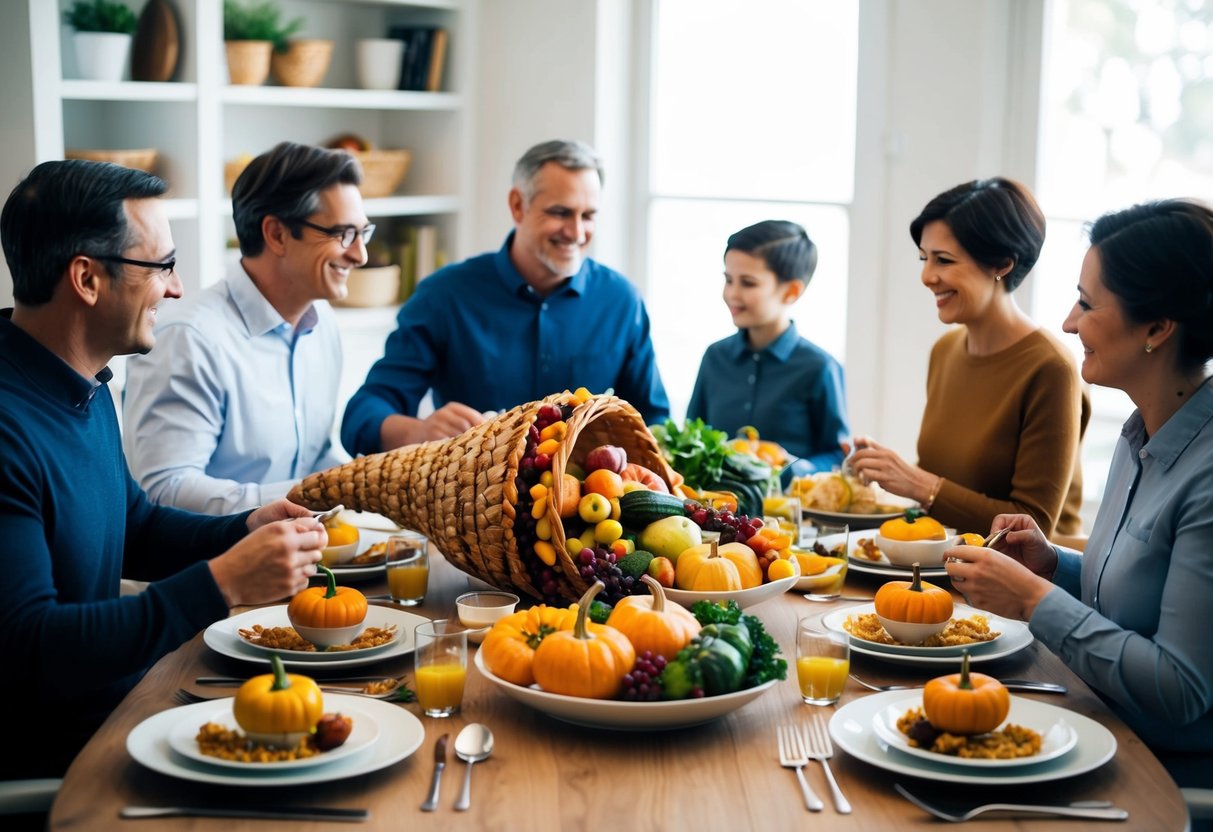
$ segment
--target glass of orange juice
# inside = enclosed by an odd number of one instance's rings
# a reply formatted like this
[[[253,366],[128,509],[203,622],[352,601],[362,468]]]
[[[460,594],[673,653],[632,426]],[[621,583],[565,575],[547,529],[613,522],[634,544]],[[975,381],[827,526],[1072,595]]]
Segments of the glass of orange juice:
[[[813,618],[800,618],[797,629],[797,675],[803,702],[814,705],[832,705],[840,698],[849,674],[849,638],[845,633],[815,631],[811,625]]]
[[[418,625],[415,629],[415,682],[417,699],[425,715],[431,717],[447,717],[458,711],[461,703],[467,672],[467,630],[457,622],[441,619]]]
[[[414,606],[422,603],[426,594],[429,570],[427,537],[417,532],[407,530],[388,537],[385,559],[386,577],[390,593],[394,602],[406,606]]]

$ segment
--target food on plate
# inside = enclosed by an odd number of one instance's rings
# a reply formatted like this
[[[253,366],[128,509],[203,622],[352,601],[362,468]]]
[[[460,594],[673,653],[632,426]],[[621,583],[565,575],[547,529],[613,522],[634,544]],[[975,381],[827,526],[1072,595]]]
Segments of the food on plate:
[[[379,564],[383,562],[386,556],[386,551],[387,545],[386,541],[382,541],[373,544],[365,551],[357,555],[342,565],[348,567],[372,565]]]
[[[1007,725],[1000,731],[995,731],[1004,721],[1010,709],[1010,696],[1004,685],[995,678],[980,673],[970,672],[968,651],[963,654],[960,673],[930,679],[923,690],[922,707],[909,710],[897,722],[898,729],[907,735],[912,746],[962,757],[1011,758],[1031,756],[1040,752],[1042,739],[1039,733],[1021,726]]]
[[[944,589],[921,579],[919,564],[914,563],[911,581],[890,581],[883,584],[877,591],[874,598],[875,611],[885,629],[889,630],[892,624],[923,625],[922,634],[914,643],[920,642],[931,634],[939,632],[951,618],[954,606],[951,594]],[[897,632],[891,633],[905,642],[906,637]],[[908,634],[911,628],[900,628]],[[930,633],[925,629],[935,627]]]
[[[396,638],[397,627],[393,624],[382,627],[367,627],[349,643],[319,647],[301,636],[291,627],[265,627],[259,624],[255,624],[249,629],[242,628],[237,631],[239,636],[254,645],[269,649],[302,652],[344,652],[381,646]]]
[[[902,507],[878,502],[876,489],[852,475],[839,472],[820,472],[816,474],[792,480],[788,493],[792,496],[799,497],[804,508],[835,513],[864,514],[884,514],[899,511]]]
[[[885,521],[879,528],[880,535],[891,540],[900,541],[920,541],[925,540],[944,541],[948,536],[944,526],[936,520],[928,516],[925,511],[917,508],[905,509],[902,516]]]
[[[738,429],[737,437],[728,444],[734,451],[751,455],[766,463],[777,471],[789,462],[789,455],[783,447],[775,442],[767,440],[761,440],[757,428],[750,426],[745,426]]]
[[[344,586],[338,587],[334,573],[322,564],[317,567],[326,580],[324,585],[305,589],[295,595],[288,604],[287,614],[293,628],[306,639],[321,646],[329,646],[348,643],[357,635],[367,615],[368,605],[366,597],[356,589]]]
[[[345,743],[352,732],[353,718],[337,713],[327,713],[322,715],[316,725],[315,732],[311,739],[314,746],[323,752],[339,747]]]
[[[874,538],[861,537],[857,540],[857,544],[852,554],[856,558],[878,562],[884,559],[884,555],[876,544]]]
[[[929,637],[917,646],[930,647],[952,647],[987,642],[999,637],[1001,633],[990,629],[987,616],[976,614],[964,619],[954,618],[948,621],[943,630]],[[846,616],[842,627],[851,635],[864,640],[881,644],[896,645],[903,644],[891,636],[881,625],[876,615],[871,613]]]
[[[356,553],[360,537],[360,533],[356,527],[334,517],[327,520],[324,524],[328,537],[327,545],[322,550],[322,558],[321,563],[326,566],[347,563]]]

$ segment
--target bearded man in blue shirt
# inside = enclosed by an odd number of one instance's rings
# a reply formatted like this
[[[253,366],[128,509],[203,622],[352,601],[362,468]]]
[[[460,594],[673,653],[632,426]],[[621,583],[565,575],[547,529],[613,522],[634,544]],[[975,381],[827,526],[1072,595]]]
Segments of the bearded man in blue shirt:
[[[515,227],[500,250],[448,266],[423,280],[398,315],[398,327],[387,340],[384,356],[371,369],[364,384],[347,405],[340,435],[350,454],[373,453],[409,444],[454,436],[483,421],[485,412],[505,409],[563,390],[584,387],[599,393],[609,388],[633,405],[650,424],[668,416],[668,400],[656,366],[647,311],[637,289],[622,275],[584,256],[592,239],[603,179],[603,165],[594,150],[581,142],[554,140],[531,147],[517,163],[508,201]],[[435,411],[426,418],[418,418],[418,408],[427,391],[432,391]]]

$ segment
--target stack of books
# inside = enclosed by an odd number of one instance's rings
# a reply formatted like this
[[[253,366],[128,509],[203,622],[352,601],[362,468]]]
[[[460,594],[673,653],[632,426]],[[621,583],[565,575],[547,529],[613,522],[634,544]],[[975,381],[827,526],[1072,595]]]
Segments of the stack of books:
[[[389,37],[403,41],[405,45],[398,88],[402,90],[437,92],[442,89],[444,67],[449,33],[445,28],[433,26],[397,26],[390,29]]]

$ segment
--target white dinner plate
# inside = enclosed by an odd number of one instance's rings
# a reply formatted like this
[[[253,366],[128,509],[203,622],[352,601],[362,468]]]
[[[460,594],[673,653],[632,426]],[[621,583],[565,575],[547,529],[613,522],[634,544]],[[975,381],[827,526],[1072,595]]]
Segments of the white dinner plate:
[[[803,515],[826,522],[847,523],[851,531],[873,529],[887,520],[902,516],[905,510],[919,505],[915,501],[883,491],[878,486],[874,486],[877,504],[887,506],[897,506],[897,510],[868,514],[828,511],[815,508],[802,508]]]
[[[983,650],[978,646],[970,650],[970,662],[975,665],[993,661],[1012,655],[1032,644],[1034,638],[1026,625],[1019,627],[1012,626],[1002,630],[1003,636],[997,643]],[[943,666],[958,671],[958,657],[954,655],[922,655],[886,652],[873,649],[871,643],[857,639],[851,639],[851,653],[868,656],[895,664],[938,666]],[[823,614],[818,620],[819,627],[827,629],[823,619],[839,611]]]
[[[267,660],[271,654],[278,654],[284,661],[288,659],[299,662],[318,663],[328,663],[342,658],[370,656],[389,651],[404,636],[398,625],[390,640],[375,646],[345,651],[334,651],[318,650],[312,651],[294,650],[266,647],[247,640],[237,635],[243,645],[255,651]],[[387,616],[379,613],[385,607],[369,606],[364,628],[375,627],[382,628],[388,626]],[[263,623],[261,620],[254,623]]]
[[[892,703],[905,700],[906,691],[893,691],[862,696],[838,708],[829,723],[830,734],[842,750],[858,759],[887,771],[937,781],[986,785],[1014,785],[1063,779],[1090,771],[1108,762],[1116,753],[1116,739],[1103,725],[1081,714],[1042,703],[1032,702],[1042,711],[1058,712],[1072,726],[1077,738],[1076,745],[1071,751],[1039,764],[1013,768],[966,768],[909,755],[891,747],[877,736],[873,728],[873,718]],[[1041,724],[1049,724],[1058,717],[1040,717]]]
[[[258,771],[289,771],[329,764],[361,752],[373,745],[379,737],[378,723],[373,716],[361,707],[362,703],[341,707],[341,714],[352,719],[351,732],[345,743],[338,747],[309,757],[286,761],[252,763],[229,760],[203,754],[196,739],[201,726],[207,722],[215,723],[231,730],[240,730],[233,711],[234,698],[212,701],[213,708],[206,713],[188,712],[170,731],[168,741],[174,752],[202,764],[245,771],[252,768]],[[333,712],[329,697],[325,697],[325,712]]]
[[[879,739],[891,748],[909,755],[934,762],[942,762],[963,768],[987,769],[998,768],[1015,768],[1047,762],[1069,752],[1077,744],[1077,734],[1066,710],[1029,699],[1011,696],[1011,706],[1004,724],[1011,723],[1037,731],[1042,737],[1040,753],[1027,757],[1004,759],[965,758],[942,754],[911,745],[907,737],[897,726],[897,722],[909,709],[922,707],[922,695],[919,691],[889,703],[873,716],[873,729]]]
[[[867,603],[848,607],[826,613],[821,620],[822,625],[831,630],[849,635],[852,648],[857,645],[877,652],[908,656],[959,656],[967,649],[972,656],[994,649],[1011,633],[1018,635],[1028,627],[1022,622],[1002,618],[991,613],[962,604],[954,604],[953,618],[966,619],[974,615],[985,616],[992,631],[1000,633],[998,637],[988,641],[964,645],[931,647],[925,646],[883,644],[863,639],[846,632],[844,624],[848,617],[875,613],[875,603]]]
[[[476,651],[474,662],[481,673],[508,696],[547,715],[566,722],[591,727],[624,730],[660,730],[682,728],[708,722],[722,717],[758,698],[778,681],[773,679],[756,687],[722,695],[671,701],[639,702],[582,698],[546,692],[536,686],[524,687],[496,677],[487,667],[483,659],[483,651]]]
[[[338,564],[330,567],[334,573],[338,584],[349,582],[362,581],[378,578],[383,579],[385,575],[384,561],[360,565]],[[368,528],[359,526],[359,545],[355,556],[363,554],[375,544],[386,540],[390,535],[390,531]],[[340,516],[343,521],[358,526],[358,520],[354,512],[343,512]],[[384,522],[391,523],[378,515],[365,515],[366,517],[377,518]]]
[[[304,784],[333,781],[363,775],[388,766],[414,753],[423,741],[425,732],[419,718],[399,706],[376,700],[338,694],[325,694],[325,708],[336,712],[359,709],[373,717],[380,734],[379,739],[364,753],[355,754],[325,765],[289,770],[234,770],[197,762],[176,754],[169,743],[170,732],[184,719],[196,720],[200,726],[215,709],[216,701],[209,701],[169,709],[147,718],[133,729],[127,739],[127,749],[132,758],[145,767],[166,775],[197,782],[227,785],[261,787]]]
[[[368,626],[396,625],[398,637],[383,649],[373,648],[366,650],[309,654],[277,651],[286,667],[296,669],[315,669],[322,664],[325,669],[358,667],[411,653],[414,647],[414,628],[430,619],[400,609],[372,604],[367,617]],[[252,645],[239,636],[238,629],[250,629],[255,623],[268,627],[290,627],[286,604],[253,609],[214,623],[203,632],[204,641],[213,651],[229,657],[264,665],[267,661],[267,651],[263,648]]]
[[[743,590],[706,592],[665,588],[664,593],[666,598],[688,609],[697,601],[704,600],[725,604],[730,600],[735,601],[742,610],[753,606],[787,592],[799,581],[798,576],[791,576]]]

